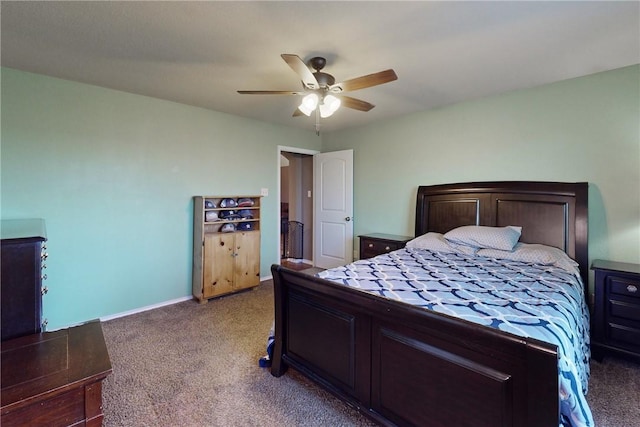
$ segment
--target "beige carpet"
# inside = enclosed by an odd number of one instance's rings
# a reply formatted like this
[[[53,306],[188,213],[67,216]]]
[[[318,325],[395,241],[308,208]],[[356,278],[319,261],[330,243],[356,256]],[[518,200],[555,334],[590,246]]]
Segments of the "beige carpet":
[[[280,378],[272,377],[268,370],[258,367],[258,359],[265,354],[267,336],[273,320],[272,282],[267,282],[256,289],[210,301],[202,305],[193,300],[105,322],[103,328],[114,372],[105,380],[103,394],[105,419],[104,426],[312,426],[368,426],[373,425],[362,416],[293,371]]]
[[[181,426],[374,426],[372,422],[292,370],[280,378],[272,377],[267,369],[258,368],[258,359],[265,354],[266,340],[273,318],[273,289],[270,281],[252,290],[210,301],[207,305],[189,301],[105,322],[103,328],[114,371],[105,381],[103,391],[105,426]],[[598,427],[640,427],[640,365],[606,358],[603,364],[593,363],[589,398]]]

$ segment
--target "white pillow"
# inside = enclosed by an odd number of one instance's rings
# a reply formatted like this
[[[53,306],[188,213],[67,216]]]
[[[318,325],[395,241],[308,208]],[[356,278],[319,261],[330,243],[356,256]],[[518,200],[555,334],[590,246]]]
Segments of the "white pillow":
[[[446,241],[440,233],[429,232],[413,239],[406,243],[406,248],[425,249],[435,251],[448,252],[452,252],[452,248]]]
[[[444,234],[444,237],[449,243],[461,245],[465,245],[480,249],[485,248],[503,250],[508,251],[512,250],[520,238],[522,227],[512,226],[500,227],[478,226],[463,226],[454,229]]]
[[[530,263],[544,265],[553,265],[570,272],[579,274],[578,264],[573,260],[564,252],[557,248],[540,244],[534,244],[518,243],[512,251],[506,251],[491,249],[481,249],[476,253],[479,256],[501,259],[505,259]]]
[[[406,243],[406,247],[412,249],[423,249],[437,252],[448,253],[462,253],[468,255],[475,255],[476,249],[474,248],[451,244],[445,240],[442,234],[433,232],[430,232],[417,237]]]

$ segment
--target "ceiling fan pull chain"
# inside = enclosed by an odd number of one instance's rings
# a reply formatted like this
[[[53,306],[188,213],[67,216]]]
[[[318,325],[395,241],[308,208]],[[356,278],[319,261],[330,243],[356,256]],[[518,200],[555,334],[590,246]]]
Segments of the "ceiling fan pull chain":
[[[316,122],[315,126],[316,134],[318,137],[320,134],[320,114],[319,109],[318,107],[315,111],[316,115]]]

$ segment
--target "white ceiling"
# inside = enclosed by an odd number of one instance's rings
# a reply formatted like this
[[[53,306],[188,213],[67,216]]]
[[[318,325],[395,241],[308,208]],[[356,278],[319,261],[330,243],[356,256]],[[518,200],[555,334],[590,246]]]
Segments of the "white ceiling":
[[[640,1],[596,1],[401,2],[353,1],[261,2],[231,1],[115,2],[1,1],[1,62],[3,66],[168,100],[283,125],[314,130],[314,117],[291,117],[301,97],[276,95],[239,95],[236,90],[301,90],[301,81],[279,55],[283,53],[296,54],[306,61],[315,55],[327,58],[325,70],[341,81],[393,67],[399,80],[346,94],[377,105],[369,113],[343,108],[322,123],[322,132],[347,128],[507,91],[539,85],[640,63]]]

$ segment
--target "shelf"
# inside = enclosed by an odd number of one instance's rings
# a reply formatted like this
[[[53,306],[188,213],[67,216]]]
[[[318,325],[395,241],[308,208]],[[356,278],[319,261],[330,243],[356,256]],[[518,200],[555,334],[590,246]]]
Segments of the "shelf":
[[[202,303],[211,298],[256,286],[260,283],[260,214],[261,196],[249,196],[235,195],[233,196],[194,196],[194,223],[193,295]],[[237,205],[240,201],[245,202],[246,206]],[[226,231],[222,231],[223,226]]]

